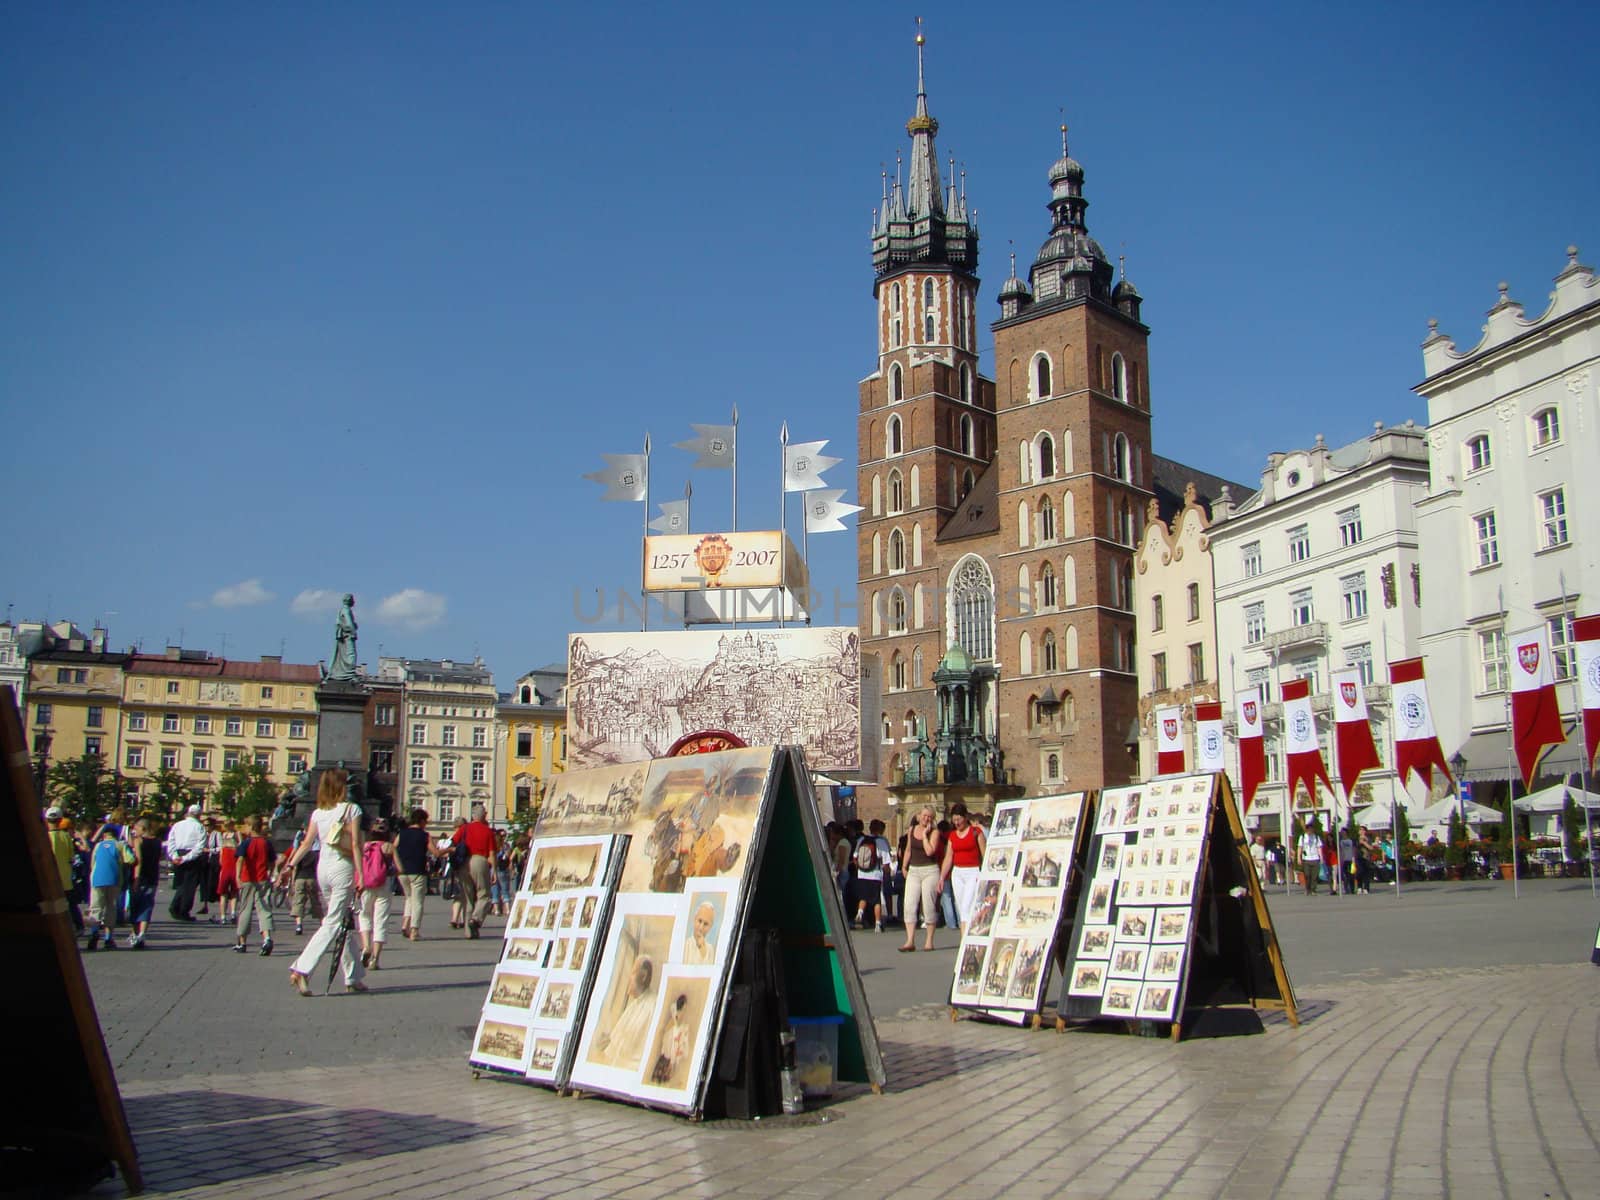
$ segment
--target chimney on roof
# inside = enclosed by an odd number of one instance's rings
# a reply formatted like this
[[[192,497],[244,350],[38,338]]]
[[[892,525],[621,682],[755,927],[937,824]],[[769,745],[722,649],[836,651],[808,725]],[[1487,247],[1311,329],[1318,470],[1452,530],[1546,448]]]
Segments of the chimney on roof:
[[[180,661],[182,654],[182,650],[180,646],[168,645],[165,650],[165,659],[169,661]]]
[[[448,659],[444,659],[440,661],[443,669],[454,669],[454,664],[453,660]]]
[[[274,654],[264,654],[260,656],[260,662],[264,664],[281,664],[283,656]]]
[[[107,631],[104,627],[95,626],[92,632],[92,639],[91,643],[93,650],[97,653],[102,653],[105,651],[107,638]]]
[[[80,637],[73,637],[68,639],[68,648],[73,651],[82,651],[87,647],[84,639]]]

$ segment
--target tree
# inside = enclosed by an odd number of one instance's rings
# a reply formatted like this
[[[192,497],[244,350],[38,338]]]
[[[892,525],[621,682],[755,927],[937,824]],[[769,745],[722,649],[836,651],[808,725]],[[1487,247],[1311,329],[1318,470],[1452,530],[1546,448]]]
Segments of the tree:
[[[147,780],[145,811],[157,815],[164,821],[177,820],[191,801],[191,784],[184,775],[171,767],[162,767]]]
[[[1450,816],[1445,857],[1448,865],[1458,868],[1464,867],[1468,860],[1468,852],[1466,844],[1468,830],[1465,822],[1457,811]]]
[[[1497,854],[1500,862],[1504,864],[1512,863],[1516,854],[1515,837],[1515,816],[1514,801],[1508,791],[1503,810],[1503,817],[1497,836]]]
[[[82,825],[98,819],[122,802],[124,786],[119,773],[108,769],[103,756],[98,754],[85,754],[79,758],[59,762],[49,768],[46,777],[46,793],[49,803],[58,806],[77,824]]]
[[[1568,789],[1566,793],[1563,808],[1559,819],[1562,832],[1563,850],[1564,859],[1569,862],[1579,861],[1583,858],[1582,843],[1587,832],[1585,812],[1577,803],[1573,797],[1572,790]]]
[[[1394,833],[1396,842],[1399,846],[1411,842],[1411,826],[1404,802],[1396,802],[1394,809]]]
[[[230,817],[239,818],[271,812],[276,806],[278,794],[276,786],[272,783],[266,769],[252,761],[241,761],[233,766],[224,769],[212,797],[217,806]]]

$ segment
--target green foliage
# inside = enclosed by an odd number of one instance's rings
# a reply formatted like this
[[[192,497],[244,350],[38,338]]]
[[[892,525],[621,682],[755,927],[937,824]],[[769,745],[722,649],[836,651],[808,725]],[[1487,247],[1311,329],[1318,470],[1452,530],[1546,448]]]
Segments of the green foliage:
[[[164,821],[174,821],[182,817],[184,811],[191,801],[191,782],[176,769],[163,767],[148,778],[145,785],[144,811],[158,816]]]
[[[265,768],[252,761],[242,761],[223,770],[212,796],[213,803],[230,817],[239,818],[271,812],[276,807],[278,793]]]
[[[121,803],[128,787],[119,773],[108,768],[102,755],[86,754],[77,759],[61,761],[50,767],[46,775],[45,790],[48,802],[59,807],[79,826],[94,822]]]
[[[1397,844],[1406,844],[1411,842],[1411,826],[1405,805],[1397,802],[1394,807],[1394,836]]]
[[[1513,862],[1515,825],[1515,814],[1513,798],[1509,794],[1501,808],[1503,816],[1495,841],[1495,849],[1500,862],[1509,863]]]
[[[1465,867],[1469,857],[1467,825],[1457,811],[1451,814],[1446,845],[1445,858],[1448,865],[1456,867]]]
[[[1583,858],[1582,845],[1587,835],[1586,817],[1584,809],[1577,804],[1569,789],[1559,819],[1562,832],[1563,855],[1567,861],[1578,861]]]

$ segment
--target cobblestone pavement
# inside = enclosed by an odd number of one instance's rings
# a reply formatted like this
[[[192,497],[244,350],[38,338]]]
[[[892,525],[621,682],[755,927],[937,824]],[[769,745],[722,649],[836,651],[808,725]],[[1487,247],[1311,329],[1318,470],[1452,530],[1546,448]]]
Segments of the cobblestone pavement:
[[[884,1096],[853,1087],[804,1117],[707,1124],[470,1074],[463,1057],[497,942],[454,939],[395,944],[369,995],[302,1001],[286,987],[287,959],[229,955],[221,930],[157,927],[171,949],[90,957],[89,970],[151,1193],[193,1197],[415,1197],[468,1188],[473,1196],[827,1196],[914,1188],[924,1197],[1173,1196],[1507,1197],[1592,1195],[1600,1141],[1600,970],[1586,961],[1598,915],[1587,886],[1537,880],[1513,903],[1507,887],[1331,899],[1274,896],[1273,909],[1302,1006],[1300,1029],[1269,1013],[1263,1035],[1168,1041],[1083,1029],[1033,1032],[944,1017],[954,937],[940,932],[935,954],[895,955],[898,933],[855,935],[890,1077]],[[92,1194],[122,1195],[113,1181]]]

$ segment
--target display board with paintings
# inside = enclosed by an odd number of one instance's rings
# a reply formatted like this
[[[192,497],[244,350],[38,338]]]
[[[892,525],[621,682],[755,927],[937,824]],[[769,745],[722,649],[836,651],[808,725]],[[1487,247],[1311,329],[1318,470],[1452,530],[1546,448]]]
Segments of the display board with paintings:
[[[1178,1035],[1186,1005],[1232,999],[1281,1001],[1294,1019],[1293,1002],[1259,885],[1244,849],[1243,833],[1225,775],[1209,773],[1102,790],[1090,839],[1076,926],[1057,1008],[1062,1017],[1170,1022]],[[1203,980],[1202,997],[1192,994],[1196,979]]]
[[[765,876],[814,876],[813,857],[830,880],[819,826],[814,829],[815,857],[801,846],[768,844],[778,808],[800,808],[802,792],[810,793],[802,753],[766,746],[637,762],[566,773],[556,780],[541,812],[524,887],[514,903],[505,956],[496,972],[473,1061],[520,1068],[526,1077],[690,1114],[701,1113],[723,1023],[728,982],[752,902]],[[881,1064],[852,958],[844,961],[860,1002],[853,1004],[880,1075]],[[518,1046],[508,1013],[523,1012],[524,1043]]]
[[[977,899],[957,953],[950,1004],[995,1015],[1039,1013],[1053,968],[1058,961],[1058,937],[1061,931],[1081,837],[1086,836],[1084,792],[1003,802],[997,806],[986,839],[985,856],[977,886]]]
[[[595,977],[595,941],[604,933],[626,844],[625,836],[538,837],[531,842],[525,875],[508,912],[501,960],[494,969],[470,1059],[474,1066],[517,1073],[533,1081],[561,1085],[570,1065],[577,1019]]]

